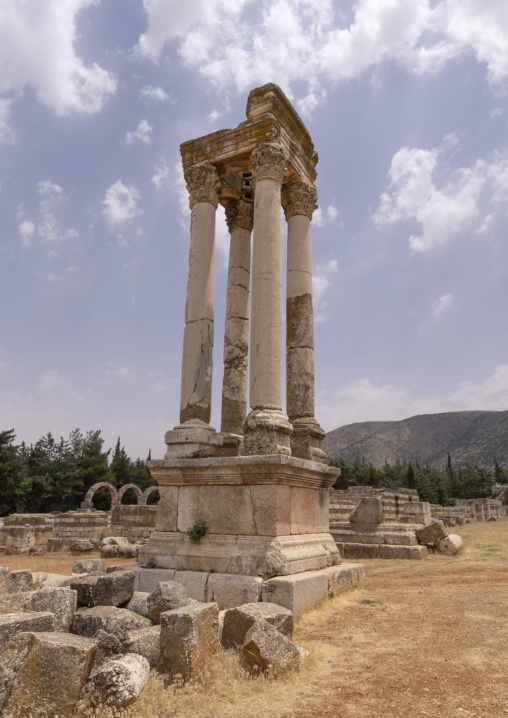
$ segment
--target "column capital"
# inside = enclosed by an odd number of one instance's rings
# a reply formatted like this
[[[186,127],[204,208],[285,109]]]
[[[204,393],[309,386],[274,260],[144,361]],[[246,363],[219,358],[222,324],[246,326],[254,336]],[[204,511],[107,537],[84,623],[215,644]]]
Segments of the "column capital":
[[[189,205],[191,209],[197,203],[211,203],[216,209],[218,204],[220,187],[220,181],[216,166],[205,163],[197,163],[189,168],[184,172],[184,176],[189,195]]]
[[[297,215],[304,215],[311,219],[314,211],[317,207],[317,191],[315,185],[299,181],[284,188],[282,192],[282,204],[287,222],[290,217]]]
[[[226,219],[230,233],[231,233],[238,228],[242,228],[251,232],[253,227],[253,202],[243,199],[232,199],[225,206]]]
[[[261,143],[252,153],[252,162],[255,181],[259,181],[261,179],[270,178],[282,183],[286,167],[287,158],[281,146],[273,143]]]

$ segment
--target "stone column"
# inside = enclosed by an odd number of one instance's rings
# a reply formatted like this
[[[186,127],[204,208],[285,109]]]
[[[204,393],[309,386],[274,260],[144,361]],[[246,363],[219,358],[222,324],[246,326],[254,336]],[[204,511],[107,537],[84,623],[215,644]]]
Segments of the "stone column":
[[[180,418],[181,425],[166,433],[165,440],[168,447],[167,457],[178,455],[196,456],[213,454],[221,442],[213,428],[208,426],[211,412],[212,358],[214,331],[215,232],[215,218],[219,195],[220,182],[216,168],[212,165],[200,163],[189,168],[184,174],[190,197],[191,219],[191,233],[184,338],[183,343]]]
[[[315,186],[300,181],[285,188],[282,197],[282,201],[288,226],[286,326],[286,395],[288,416],[293,428],[291,439],[292,456],[327,463],[326,455],[321,448],[321,443],[325,434],[314,417],[314,358],[312,276],[312,262],[310,225],[313,212],[316,208],[317,193]]]
[[[244,199],[232,199],[225,207],[228,226],[231,235],[229,259],[224,344],[224,373],[222,397],[221,432],[242,435],[243,427],[247,412],[250,286],[251,246],[251,235],[253,224],[253,203]]]
[[[285,154],[279,145],[262,142],[252,154],[255,185],[252,278],[251,337],[250,346],[250,399],[251,411],[245,422],[244,429],[245,437],[243,453],[247,455],[270,454],[291,454],[289,439],[292,429],[282,410],[282,251],[281,228],[281,190],[286,164]]]

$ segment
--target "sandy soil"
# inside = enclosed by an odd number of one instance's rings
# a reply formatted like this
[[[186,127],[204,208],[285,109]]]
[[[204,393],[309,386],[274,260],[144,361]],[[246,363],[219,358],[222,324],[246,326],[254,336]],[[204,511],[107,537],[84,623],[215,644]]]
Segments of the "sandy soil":
[[[311,655],[308,666],[299,673],[277,680],[244,678],[236,656],[223,653],[204,686],[188,686],[184,689],[165,689],[157,677],[153,677],[139,700],[122,715],[140,718],[257,718],[262,715],[272,718],[425,718],[508,717],[508,524],[507,520],[491,523],[467,525],[458,529],[465,542],[465,550],[456,558],[433,555],[424,561],[392,561],[366,560],[366,585],[364,589],[329,601],[296,623],[294,642],[309,649]],[[68,572],[75,558],[55,555],[37,560],[36,567],[27,557],[0,557],[0,563],[10,566],[14,558],[21,562],[15,567],[56,572]],[[109,716],[110,712],[106,710],[94,715]]]

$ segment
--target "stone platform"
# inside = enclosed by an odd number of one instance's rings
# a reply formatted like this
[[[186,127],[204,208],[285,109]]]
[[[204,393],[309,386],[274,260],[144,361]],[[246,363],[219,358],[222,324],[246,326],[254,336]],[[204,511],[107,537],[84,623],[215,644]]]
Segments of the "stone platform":
[[[343,564],[319,570],[265,579],[257,576],[237,575],[199,571],[177,571],[170,569],[151,569],[138,566],[116,566],[108,568],[108,572],[118,570],[133,570],[136,574],[135,591],[152,592],[161,581],[173,581],[185,585],[191,598],[203,602],[216,602],[221,610],[259,601],[271,602],[289,609],[295,616],[299,616],[318,605],[328,597],[336,596],[362,586],[364,581],[364,568],[361,564],[343,563]]]
[[[340,554],[329,531],[329,488],[335,480],[339,469],[315,462],[283,455],[267,455],[194,459],[175,459],[149,462],[149,469],[158,482],[161,496],[157,509],[156,530],[139,554],[138,565],[143,566],[153,562],[157,568],[210,571],[228,574],[257,576],[266,578],[322,569],[340,564]],[[207,532],[198,542],[193,542],[186,532],[200,521],[206,522]]]
[[[423,528],[423,524],[399,524],[395,523],[369,524],[355,524],[334,522],[331,529],[331,533],[343,558],[354,559],[380,558],[385,559],[421,559],[428,555],[427,548],[419,544],[415,531]]]

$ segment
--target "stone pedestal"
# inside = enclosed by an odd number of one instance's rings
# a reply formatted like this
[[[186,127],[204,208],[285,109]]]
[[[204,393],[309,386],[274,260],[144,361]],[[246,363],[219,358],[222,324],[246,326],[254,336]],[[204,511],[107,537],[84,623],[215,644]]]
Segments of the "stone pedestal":
[[[150,471],[160,484],[161,496],[157,511],[156,530],[140,553],[138,562],[141,567],[152,559],[158,568],[185,570],[213,570],[223,573],[262,576],[286,575],[329,567],[340,562],[340,556],[329,531],[329,489],[338,474],[338,469],[313,462],[280,455],[266,456],[216,458],[149,462]],[[207,534],[197,544],[189,538],[186,531],[199,521],[206,521]]]

